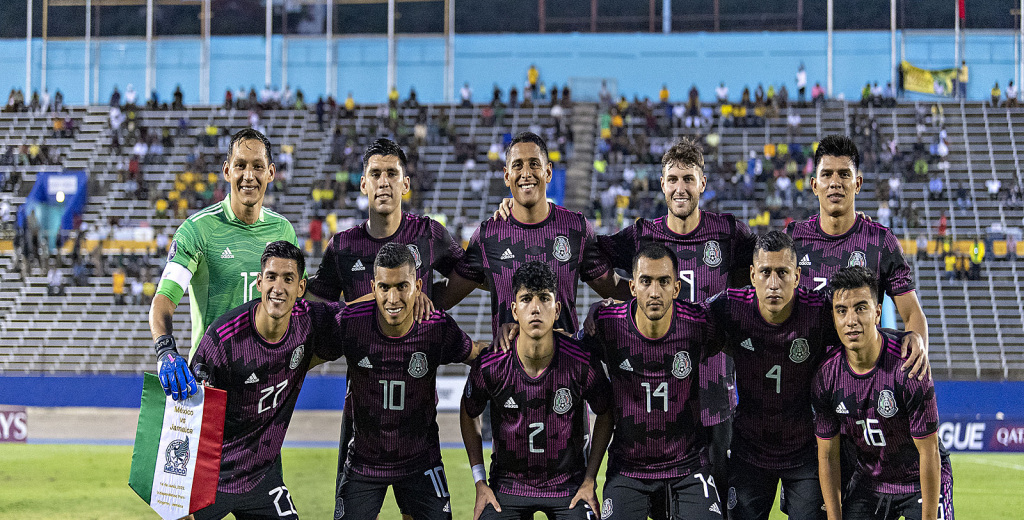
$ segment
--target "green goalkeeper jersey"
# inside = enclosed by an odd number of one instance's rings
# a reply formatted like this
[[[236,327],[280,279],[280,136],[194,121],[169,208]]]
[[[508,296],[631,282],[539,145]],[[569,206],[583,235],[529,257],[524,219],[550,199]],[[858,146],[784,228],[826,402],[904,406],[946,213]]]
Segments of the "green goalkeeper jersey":
[[[207,327],[227,311],[261,296],[256,287],[257,276],[261,270],[261,257],[267,244],[282,239],[297,245],[296,232],[286,217],[263,207],[255,224],[246,224],[234,215],[227,197],[222,202],[208,207],[192,215],[179,226],[169,247],[168,258],[157,292],[166,296],[177,306],[187,286],[190,297],[191,321],[191,348],[189,358],[195,351]]]

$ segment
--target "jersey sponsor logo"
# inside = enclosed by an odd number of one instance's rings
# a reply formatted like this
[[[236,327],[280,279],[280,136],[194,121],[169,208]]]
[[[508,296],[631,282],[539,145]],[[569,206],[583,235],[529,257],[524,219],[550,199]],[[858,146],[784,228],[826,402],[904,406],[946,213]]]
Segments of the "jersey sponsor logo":
[[[558,388],[555,394],[553,404],[553,410],[558,414],[563,414],[570,410],[572,406],[572,396],[568,388]]]
[[[611,498],[606,498],[603,503],[601,509],[601,516],[602,520],[608,519],[613,513],[613,502]]]
[[[557,260],[564,262],[568,260],[571,256],[571,250],[568,238],[562,235],[558,235],[555,240],[552,253]]]
[[[364,265],[362,263],[358,258],[356,262],[351,269],[352,272],[360,271],[364,271],[365,269]]]
[[[714,513],[721,514],[721,511],[719,506],[717,502],[715,502],[709,507],[709,511]]]
[[[422,352],[414,352],[411,358],[408,369],[408,373],[415,378],[420,378],[427,374],[429,369],[426,354]]]
[[[187,476],[187,464],[190,458],[189,447],[189,439],[187,436],[183,439],[176,439],[169,442],[165,450],[166,462],[164,466],[164,472],[174,475]]]
[[[752,344],[752,340],[748,337],[747,339],[742,342],[741,341],[741,346],[746,349],[754,352],[754,348]]]
[[[808,266],[812,265],[810,259],[809,260],[809,255],[805,254],[803,258],[799,261],[799,265],[802,266]]]
[[[850,257],[848,266],[851,267],[858,266],[863,267],[867,267],[867,263],[865,253],[861,251],[854,251]]]
[[[836,407],[836,410],[835,410],[837,414],[849,414],[849,411],[843,402],[839,402],[841,403]]]
[[[681,351],[676,353],[673,360],[671,374],[679,379],[685,378],[690,374],[692,367],[691,361],[688,352],[685,351]]]
[[[716,267],[722,263],[722,252],[719,243],[713,240],[706,243],[704,251],[704,262],[711,267]]]
[[[364,368],[371,369],[374,367],[373,366],[369,360],[368,357],[365,357],[357,363],[358,366]]]
[[[170,244],[167,258],[167,262],[172,261],[176,254],[177,248],[177,244],[176,240],[172,240]]]
[[[880,392],[877,403],[876,410],[878,414],[885,418],[892,418],[898,411],[897,403],[891,390],[886,389]]]
[[[630,371],[630,372],[634,371],[629,360],[627,359],[626,359],[619,365],[619,369],[626,371]]]
[[[339,520],[344,517],[345,511],[343,499],[339,496],[336,500],[336,505],[334,513],[334,519]]]
[[[736,506],[738,501],[735,487],[730,487],[728,491],[728,497],[727,508],[732,511]]]
[[[245,380],[244,384],[252,384],[257,383],[260,381],[254,372]]]
[[[227,246],[223,252],[222,251],[221,259],[233,259],[234,257],[233,253],[232,253],[228,247]]]
[[[304,356],[304,345],[299,345],[293,352],[289,364],[289,368],[293,370],[297,368],[301,362]]]
[[[510,260],[515,258],[514,254],[513,254],[509,248],[506,248],[506,249],[502,254],[499,259],[502,260]]]
[[[413,244],[406,244],[413,257],[415,262],[415,268],[418,269],[420,268],[422,264],[420,252],[417,246]]]
[[[810,349],[807,341],[803,338],[799,338],[793,341],[789,354],[789,358],[795,363],[801,363],[807,360],[810,355]]]
[[[509,399],[505,402],[504,407],[507,409],[517,409],[519,408],[517,404],[514,400],[513,397],[509,397]]]

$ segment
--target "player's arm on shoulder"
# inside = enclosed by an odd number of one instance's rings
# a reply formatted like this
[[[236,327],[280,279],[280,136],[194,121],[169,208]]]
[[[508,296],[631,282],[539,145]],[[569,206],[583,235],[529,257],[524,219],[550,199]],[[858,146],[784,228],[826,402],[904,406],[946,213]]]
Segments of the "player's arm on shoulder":
[[[311,369],[321,364],[338,359],[345,354],[345,344],[343,340],[346,336],[344,328],[345,323],[341,316],[347,304],[339,302],[310,302],[311,310],[311,316],[315,319],[312,324],[313,344],[313,353],[308,368]]]
[[[825,504],[828,520],[842,520],[841,497],[840,452],[839,435],[829,438],[817,437],[817,446],[819,481]]]
[[[435,292],[435,305],[441,309],[449,310],[459,303],[474,290],[479,288],[486,291],[487,287],[478,282],[465,278],[455,270],[449,276],[439,292]],[[435,290],[439,287],[435,285]]]
[[[915,333],[906,335],[902,340],[901,357],[906,358],[912,356],[901,367],[905,370],[909,367],[908,377],[916,377],[920,379],[931,379],[931,369],[927,354],[928,348],[928,324],[916,292],[912,290],[892,298],[895,304],[907,331]]]
[[[616,300],[626,300],[632,297],[629,287],[628,279],[621,277],[614,269],[610,269],[602,275],[594,279],[587,282],[602,298],[612,298]]]

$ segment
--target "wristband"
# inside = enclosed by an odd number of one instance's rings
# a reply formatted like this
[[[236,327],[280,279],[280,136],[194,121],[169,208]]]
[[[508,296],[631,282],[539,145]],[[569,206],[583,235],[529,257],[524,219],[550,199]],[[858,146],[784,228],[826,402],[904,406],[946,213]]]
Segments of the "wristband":
[[[168,334],[166,335],[162,335],[158,337],[154,344],[154,348],[158,358],[162,356],[165,353],[170,351],[177,352],[175,341],[173,335]]]
[[[478,464],[471,467],[471,469],[475,482],[486,481],[486,472],[485,468],[483,464]]]

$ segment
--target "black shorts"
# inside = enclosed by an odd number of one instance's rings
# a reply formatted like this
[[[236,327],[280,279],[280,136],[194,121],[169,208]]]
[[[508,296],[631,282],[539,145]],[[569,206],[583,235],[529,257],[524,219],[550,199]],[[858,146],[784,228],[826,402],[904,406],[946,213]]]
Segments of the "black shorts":
[[[905,494],[895,494],[877,493],[868,489],[863,485],[855,485],[843,501],[842,506],[844,520],[896,520],[902,517],[908,520],[920,520],[922,516],[922,497],[920,492]],[[952,475],[947,464],[942,470],[937,520],[954,520],[954,513],[952,499]]]
[[[811,459],[796,468],[781,470],[772,470],[764,469],[748,463],[734,456],[729,461],[729,487],[727,495],[727,506],[731,517],[747,520],[768,520],[772,508],[780,480],[789,518],[793,520],[825,520],[827,517],[818,477],[817,459]]]
[[[595,518],[588,504],[583,501],[579,501],[574,509],[568,509],[572,497],[541,498],[535,497],[525,497],[495,492],[495,496],[502,510],[499,514],[489,503],[481,513],[480,520],[532,520],[537,512],[544,513],[549,520],[591,520]]]
[[[716,486],[713,479],[710,466],[701,469],[687,476],[668,479],[636,479],[616,474],[609,474],[605,483],[601,508],[602,519],[620,519],[645,520],[650,516],[654,518],[661,517],[666,508],[671,512],[670,520],[714,520],[722,518],[722,511]]]
[[[396,481],[386,482],[362,480],[347,467],[341,478],[336,496],[334,519],[339,520],[343,518],[362,519],[373,519],[377,517],[383,504],[389,486],[393,487],[395,499],[401,511],[416,520],[452,520],[452,514],[448,488],[443,465]]]
[[[237,520],[249,520],[280,519],[297,520],[298,516],[289,491],[283,482],[280,455],[267,473],[259,484],[247,493],[237,494],[216,492],[215,503],[194,513],[195,520],[220,520],[229,514],[233,514]]]

